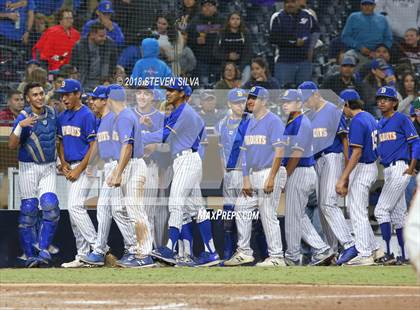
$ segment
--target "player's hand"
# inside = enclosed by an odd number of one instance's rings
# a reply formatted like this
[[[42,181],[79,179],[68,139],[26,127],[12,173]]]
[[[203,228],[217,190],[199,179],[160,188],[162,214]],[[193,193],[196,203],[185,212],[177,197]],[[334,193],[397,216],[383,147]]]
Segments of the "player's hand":
[[[299,47],[303,46],[305,44],[305,40],[298,38],[296,42],[296,45]]]
[[[266,180],[264,184],[264,193],[269,194],[273,192],[274,188],[275,178],[269,176]]]
[[[15,22],[20,18],[19,13],[15,13],[17,12],[13,13],[8,13],[7,17],[14,22]]]
[[[72,182],[76,181],[80,176],[81,173],[80,168],[79,170],[77,166],[75,169],[71,169],[67,174],[65,174],[66,179]]]
[[[404,171],[403,175],[405,175],[416,176],[416,172],[417,173],[415,169],[412,169],[408,168]]]
[[[244,177],[243,180],[243,186],[242,193],[247,197],[252,197],[253,195],[253,190],[250,182],[249,177]]]
[[[38,118],[37,116],[32,115],[19,122],[19,124],[22,128],[27,127],[32,127],[36,122]]]
[[[340,178],[336,184],[336,193],[342,197],[346,196],[348,192],[348,180]]]
[[[70,165],[66,162],[62,163],[57,167],[59,170],[63,175],[67,175],[70,171],[71,169]]]
[[[108,178],[107,181],[107,185],[111,187],[119,187],[121,185],[122,181],[122,176],[117,174],[117,172],[115,169]]]

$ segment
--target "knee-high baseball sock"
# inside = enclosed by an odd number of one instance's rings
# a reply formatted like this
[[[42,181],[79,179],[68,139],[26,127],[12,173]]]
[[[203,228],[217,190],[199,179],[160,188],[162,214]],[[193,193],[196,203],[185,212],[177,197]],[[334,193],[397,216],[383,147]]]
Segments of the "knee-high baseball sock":
[[[181,231],[181,239],[183,243],[184,247],[184,256],[191,255],[189,256],[193,256],[193,239],[192,222],[185,224],[183,224]]]
[[[175,251],[177,243],[178,243],[180,237],[180,233],[178,228],[171,226],[168,231],[169,238],[168,239],[167,247],[173,251]]]
[[[389,222],[384,223],[380,224],[380,226],[382,237],[386,244],[387,254],[390,255],[391,253],[390,247],[391,233],[391,223]]]
[[[405,259],[405,250],[404,243],[403,230],[402,228],[398,228],[397,230],[396,228],[396,233],[398,241],[401,251],[401,256],[404,261]]]
[[[205,220],[205,221],[198,223],[199,228],[201,236],[202,237],[206,253],[207,252],[214,253],[215,249],[212,234],[211,222],[209,220]]]

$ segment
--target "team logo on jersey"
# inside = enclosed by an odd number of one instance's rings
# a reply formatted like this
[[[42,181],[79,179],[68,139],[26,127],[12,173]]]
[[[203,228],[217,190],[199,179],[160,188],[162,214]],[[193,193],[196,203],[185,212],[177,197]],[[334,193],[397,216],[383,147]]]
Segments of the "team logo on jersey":
[[[383,133],[380,133],[379,136],[379,141],[382,142],[388,141],[392,141],[397,139],[397,135],[396,132],[387,132]]]
[[[264,135],[249,135],[245,136],[245,144],[248,145],[265,145],[266,143],[267,137]]]
[[[314,128],[313,131],[313,137],[316,138],[324,138],[328,136],[328,132],[327,128]]]
[[[97,134],[97,138],[98,142],[102,142],[110,140],[110,136],[108,132],[106,131],[102,132],[100,132]]]
[[[62,127],[62,132],[64,136],[69,135],[69,136],[80,137],[81,133],[81,129],[78,127],[67,125]]]

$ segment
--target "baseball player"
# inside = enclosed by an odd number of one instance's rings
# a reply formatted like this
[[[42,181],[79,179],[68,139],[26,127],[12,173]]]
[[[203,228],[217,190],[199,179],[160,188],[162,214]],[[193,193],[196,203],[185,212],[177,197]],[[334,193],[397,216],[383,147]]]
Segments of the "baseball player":
[[[75,268],[88,266],[79,259],[90,253],[91,248],[95,244],[97,235],[95,229],[84,205],[89,190],[90,180],[85,171],[94,149],[96,134],[96,118],[89,108],[81,103],[81,95],[82,89],[79,81],[72,79],[66,79],[57,91],[62,95],[62,101],[67,109],[58,117],[58,129],[59,145],[58,152],[61,164],[61,169],[68,182],[68,202],[67,202],[71,225],[76,241],[77,254],[74,260],[68,263],[63,263],[61,267],[68,268]]]
[[[112,141],[113,126],[115,119],[114,113],[110,111],[107,102],[107,86],[97,86],[93,92],[88,94],[93,99],[92,107],[99,117],[99,125],[97,131],[97,150],[100,159],[104,161],[104,172],[105,180],[102,186],[97,205],[98,235],[93,250],[88,256],[80,258],[82,261],[90,265],[103,266],[105,262],[105,255],[108,249],[107,242],[112,221],[112,217],[115,220],[123,236],[126,252],[125,256],[121,260],[126,259],[128,255],[136,254],[136,242],[134,226],[130,221],[125,206],[122,204],[114,207],[111,203],[112,196],[116,196],[120,201],[122,196],[121,189],[109,187],[106,181],[112,171],[116,167],[117,161],[113,158],[118,158],[118,154],[115,154],[115,149],[113,139]]]
[[[250,246],[252,219],[247,215],[258,206],[262,224],[267,240],[269,256],[262,262],[257,263],[256,266],[263,267],[275,267],[284,266],[280,227],[277,216],[277,210],[282,190],[286,182],[286,171],[281,165],[283,150],[281,146],[284,126],[280,118],[268,110],[266,105],[269,98],[269,92],[263,87],[255,86],[249,91],[247,102],[247,109],[253,114],[250,118],[244,138],[242,162],[243,184],[243,190],[235,204],[236,218],[235,218],[238,234],[237,250],[231,258],[224,262],[224,266],[235,266],[247,264],[254,262],[253,252]]]
[[[344,167],[344,161],[348,161],[348,150],[347,127],[344,115],[340,109],[332,103],[323,99],[315,83],[308,81],[303,83],[298,87],[301,91],[305,105],[311,109],[310,113],[307,115],[312,124],[313,136],[314,158],[316,162],[315,167],[318,178],[317,200],[322,213],[321,218],[321,223],[326,234],[329,245],[334,248],[335,238],[340,243],[344,250],[338,259],[336,264],[340,265],[348,261],[357,256],[357,252],[353,238],[350,229],[347,224],[343,213],[338,205],[338,196],[335,190],[335,186],[341,174]],[[334,236],[329,236],[331,232]]]
[[[284,133],[285,155],[283,164],[286,168],[288,178],[285,189],[286,200],[285,219],[285,226],[287,245],[287,250],[285,254],[285,260],[287,265],[292,266],[300,265],[301,255],[301,238],[314,249],[310,264],[314,266],[319,265],[328,264],[334,255],[329,246],[320,237],[310,221],[305,211],[308,202],[309,196],[316,189],[317,183],[317,177],[314,167],[315,163],[312,151],[312,129],[310,121],[306,116],[302,114],[302,100],[300,91],[294,90],[287,90],[282,97],[283,105],[283,110],[288,117],[287,123]]]
[[[168,235],[169,239],[167,245],[154,250],[152,255],[158,259],[171,264],[176,264],[175,253],[175,249],[180,239],[180,234],[185,214],[192,214],[200,208],[204,208],[202,202],[201,191],[199,185],[202,175],[202,161],[198,152],[199,147],[204,128],[204,124],[202,120],[189,104],[185,103],[185,96],[184,87],[182,79],[174,78],[165,86],[167,89],[167,104],[171,105],[175,108],[168,117],[165,117],[164,128],[156,132],[144,136],[149,135],[149,141],[145,144],[154,143],[165,143],[167,140],[170,144],[170,149],[173,160],[173,177],[169,200],[169,209],[170,215],[168,223]],[[202,266],[211,266],[219,263],[219,257],[215,249],[212,235],[211,222],[207,219],[199,219],[198,217],[197,221],[204,244],[205,251],[198,257],[197,265]]]
[[[29,106],[22,110],[14,122],[12,132],[9,138],[9,148],[14,149],[19,148],[18,158],[19,162],[19,187],[21,198],[21,206],[19,220],[19,234],[23,251],[26,257],[26,267],[35,267],[41,264],[50,264],[51,256],[48,249],[54,237],[60,216],[59,202],[56,193],[56,174],[55,170],[56,154],[56,145],[57,119],[54,110],[45,104],[45,94],[41,84],[37,83],[30,83],[25,87],[24,94]],[[38,220],[38,203],[42,210],[42,222],[39,234],[39,241],[36,233],[35,226]],[[38,242],[39,252],[36,256],[34,245]]]
[[[155,248],[162,246],[165,227],[167,224],[167,207],[162,205],[158,204],[159,176],[159,168],[158,164],[159,160],[159,155],[156,149],[156,151],[143,157],[147,165],[147,169],[144,198],[145,208],[151,227],[152,236],[154,236],[154,244]],[[135,96],[137,105],[133,109],[139,122],[142,133],[143,134],[156,131],[163,127],[164,117],[163,113],[159,112],[153,105],[154,99],[154,89],[145,87],[141,87],[136,91]],[[155,149],[156,145],[152,148]]]
[[[369,200],[369,190],[376,180],[378,174],[377,167],[375,162],[377,158],[376,152],[377,144],[377,122],[371,114],[362,110],[363,104],[358,93],[354,90],[351,89],[341,92],[340,97],[345,103],[344,108],[344,112],[351,121],[349,128],[349,160],[335,187],[337,194],[343,197],[347,195],[347,204],[355,237],[355,245],[358,252],[357,256],[344,265],[355,266],[374,265],[374,259],[383,255],[377,243],[371,226],[369,220],[368,212]]]
[[[238,133],[238,127],[241,122],[247,97],[247,93],[243,89],[235,88],[228,92],[228,106],[231,112],[217,124],[216,128],[219,138],[220,155],[222,162],[222,166],[225,169],[223,179],[223,193],[224,201],[223,210],[227,212],[234,211],[235,202],[238,198],[243,187],[242,180],[242,176],[241,163],[239,159],[239,146],[234,152],[233,147],[234,141]],[[226,260],[232,257],[235,245],[233,237],[235,226],[234,220],[224,220],[224,259]]]
[[[387,265],[396,263],[395,256],[391,253],[390,242],[392,229],[392,225],[394,226],[402,255],[396,258],[402,262],[405,262],[405,253],[403,235],[403,228],[407,209],[405,197],[405,190],[411,177],[415,175],[416,160],[420,160],[420,141],[415,128],[409,117],[397,111],[398,105],[397,91],[392,87],[386,86],[378,89],[376,96],[376,102],[382,114],[382,117],[379,122],[378,137],[378,154],[380,161],[384,168],[384,184],[382,191],[375,209],[375,217],[380,225],[381,233],[386,245],[386,254],[377,262]]]
[[[117,162],[116,166],[111,172],[106,182],[109,187],[121,187],[122,195],[122,200],[117,196],[114,195],[111,199],[113,208],[117,206],[125,207],[129,218],[132,225],[134,225],[137,239],[137,254],[128,255],[124,260],[119,260],[119,265],[123,267],[134,268],[141,268],[154,267],[155,263],[150,255],[152,250],[153,240],[147,215],[145,211],[143,198],[145,181],[147,170],[146,164],[143,159],[144,149],[142,135],[137,118],[132,109],[128,108],[126,104],[126,91],[121,85],[115,84],[108,86],[107,95],[110,108],[115,114],[115,118],[112,135],[115,147],[115,154]]]
[[[413,264],[417,272],[418,277],[420,278],[420,240],[418,237],[420,234],[420,173],[417,176],[417,190],[415,195],[413,198],[407,219],[405,230],[404,234],[411,263]]]

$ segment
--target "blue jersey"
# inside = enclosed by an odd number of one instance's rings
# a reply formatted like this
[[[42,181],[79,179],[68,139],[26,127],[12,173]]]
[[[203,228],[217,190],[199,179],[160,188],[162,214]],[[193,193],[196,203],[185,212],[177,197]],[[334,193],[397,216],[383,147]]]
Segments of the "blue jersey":
[[[113,112],[109,112],[101,119],[99,127],[97,131],[97,137],[98,149],[99,155],[101,159],[106,161],[111,160],[115,158],[115,148],[114,143],[112,139],[113,128],[114,124],[115,116]]]
[[[57,128],[57,119],[55,110],[45,105],[44,112],[38,118],[36,123],[31,128],[30,126],[23,128],[20,137],[20,146],[18,154],[18,160],[22,162],[27,162],[44,163],[56,161],[56,149],[55,145]],[[17,125],[24,119],[33,115],[31,108],[28,107],[21,111],[14,122],[12,133]]]
[[[363,163],[373,163],[377,158],[376,150],[377,146],[377,123],[373,116],[369,112],[362,111],[355,116],[350,122],[349,135],[349,157],[351,157],[353,148],[358,147],[362,148],[362,155],[358,162]]]
[[[240,161],[238,160],[233,164],[229,163],[229,159],[231,155],[234,142],[238,132],[238,127],[242,119],[234,119],[230,117],[226,117],[219,122],[216,127],[215,127],[219,137],[219,141],[220,155],[224,162],[227,168],[233,169],[239,167],[240,167]]]
[[[58,130],[58,136],[62,141],[64,149],[64,159],[68,162],[82,161],[89,149],[90,142],[94,141],[96,137],[96,118],[90,109],[84,105],[83,105],[77,110],[65,110],[59,115],[58,122],[59,123]]]
[[[315,163],[313,155],[312,136],[312,126],[308,118],[304,115],[300,115],[292,120],[289,120],[285,128],[283,144],[285,145],[285,157],[283,161],[283,165],[286,166],[293,151],[298,150],[303,152],[299,161],[297,167],[307,167],[314,166]]]
[[[153,133],[146,133],[144,138],[145,144],[156,143],[169,143],[170,145],[171,153],[173,158],[179,153],[185,150],[189,150],[198,151],[200,144],[200,142],[204,132],[204,122],[193,108],[187,103],[183,103],[174,110],[171,113],[164,121],[164,128]]]
[[[390,118],[381,118],[378,125],[378,154],[381,164],[386,165],[398,160],[403,160],[408,161],[411,159],[410,148],[410,144],[416,149],[419,142],[419,138],[412,122],[407,116],[399,112],[395,112]],[[413,156],[417,159],[417,155]]]
[[[256,170],[271,168],[274,156],[274,148],[282,146],[284,127],[284,125],[279,117],[272,112],[268,112],[265,116],[258,120],[253,116],[251,116],[249,122],[242,147],[243,153],[243,161],[242,163],[244,175],[251,169]]]
[[[139,123],[140,128],[143,136],[147,133],[150,133],[155,132],[159,130],[163,127],[164,119],[165,117],[163,113],[154,108],[152,108],[150,113],[145,113],[145,114],[141,112],[136,108],[133,109],[133,110]],[[151,119],[152,123],[150,127],[145,124],[140,123],[140,118],[145,116],[149,117]],[[160,162],[160,154],[159,152],[155,152],[149,156],[150,159],[156,162]]]
[[[327,102],[319,111],[315,111],[309,114],[308,117],[311,121],[313,132],[313,146],[315,159],[319,158],[322,154],[335,153],[339,153],[343,152],[343,146],[340,134],[348,134],[345,118],[341,110],[337,108],[334,104]]]
[[[115,155],[114,159],[119,160],[120,156],[121,149],[124,144],[133,144],[133,149],[132,158],[142,158],[144,154],[144,148],[143,144],[142,135],[139,123],[133,111],[128,108],[126,108],[119,113],[119,114],[115,116],[115,120],[113,130],[113,139],[115,143]]]

